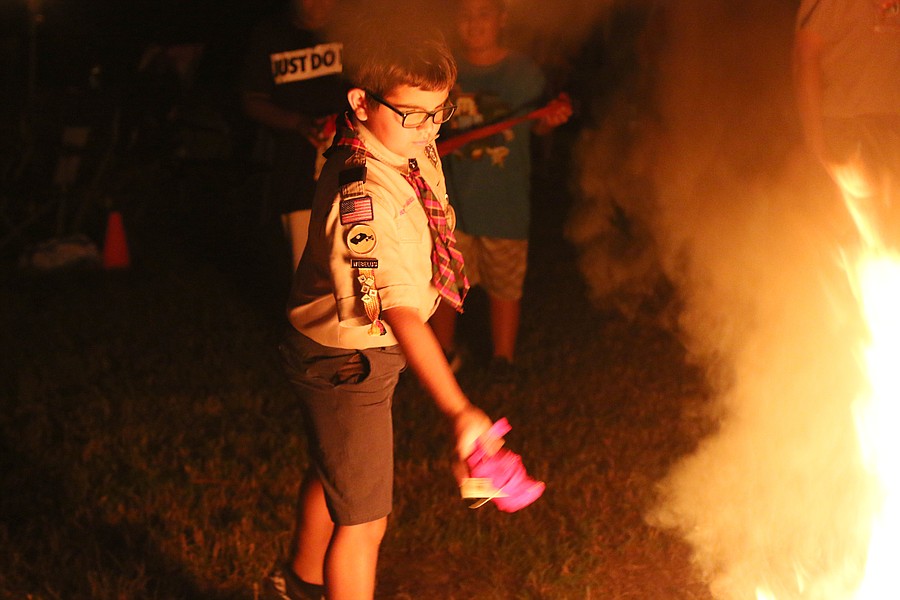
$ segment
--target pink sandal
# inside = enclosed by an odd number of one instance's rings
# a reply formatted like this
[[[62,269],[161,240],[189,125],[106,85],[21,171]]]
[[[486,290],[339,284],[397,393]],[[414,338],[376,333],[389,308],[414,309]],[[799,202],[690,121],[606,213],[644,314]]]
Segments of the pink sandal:
[[[500,418],[475,444],[475,448],[466,460],[470,476],[461,486],[462,498],[480,498],[471,508],[477,508],[492,500],[503,512],[515,512],[531,504],[541,496],[545,489],[545,483],[529,478],[519,455],[503,447],[493,455],[488,456],[482,440],[489,441],[498,439],[510,431],[511,427],[506,418]]]

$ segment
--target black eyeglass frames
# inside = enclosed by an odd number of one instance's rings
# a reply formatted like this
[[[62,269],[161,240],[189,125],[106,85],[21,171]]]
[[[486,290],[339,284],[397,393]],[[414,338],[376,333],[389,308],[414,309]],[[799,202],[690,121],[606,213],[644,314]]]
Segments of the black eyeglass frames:
[[[402,126],[405,128],[416,128],[422,125],[430,118],[434,123],[439,125],[446,122],[452,117],[458,106],[452,105],[442,107],[432,112],[423,110],[401,111],[377,94],[368,90],[364,90],[368,96],[389,109],[398,115],[402,117]]]

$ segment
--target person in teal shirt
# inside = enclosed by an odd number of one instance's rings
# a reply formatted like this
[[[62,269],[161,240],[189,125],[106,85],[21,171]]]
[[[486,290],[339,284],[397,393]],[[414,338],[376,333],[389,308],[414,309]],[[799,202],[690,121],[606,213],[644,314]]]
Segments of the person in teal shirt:
[[[458,107],[456,115],[441,134],[451,136],[476,130],[490,124],[528,114],[546,104],[540,117],[523,121],[497,133],[469,142],[449,155],[444,162],[450,200],[457,217],[457,243],[465,258],[470,283],[483,287],[489,298],[493,354],[490,369],[500,375],[512,374],[520,315],[520,304],[527,265],[530,207],[531,133],[541,135],[566,122],[572,113],[571,104],[565,95],[547,103],[545,75],[534,60],[507,47],[501,39],[507,16],[504,0],[458,0],[456,16],[456,28],[460,44],[457,56],[459,75],[452,99]],[[454,367],[460,366],[455,340],[455,311],[442,306],[430,322]]]

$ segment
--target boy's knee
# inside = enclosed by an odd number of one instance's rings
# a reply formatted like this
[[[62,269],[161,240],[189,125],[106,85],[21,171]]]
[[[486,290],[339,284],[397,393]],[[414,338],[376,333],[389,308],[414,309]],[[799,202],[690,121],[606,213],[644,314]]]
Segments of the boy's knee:
[[[363,535],[364,535],[372,542],[379,544],[383,538],[386,531],[387,523],[387,517],[383,517],[381,518],[361,525],[364,529]]]
[[[348,526],[338,526],[337,536],[352,538],[359,543],[369,545],[380,545],[386,531],[387,521],[387,516],[376,520],[360,524]]]

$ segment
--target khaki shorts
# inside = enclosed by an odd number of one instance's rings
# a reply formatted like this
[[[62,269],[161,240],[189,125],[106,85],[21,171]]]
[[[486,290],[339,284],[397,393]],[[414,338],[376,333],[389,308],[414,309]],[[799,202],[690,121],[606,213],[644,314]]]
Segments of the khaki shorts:
[[[505,300],[520,300],[522,293],[527,265],[528,241],[499,238],[472,236],[460,231],[455,231],[457,246],[463,255],[467,275],[472,286],[480,285],[492,296]]]

